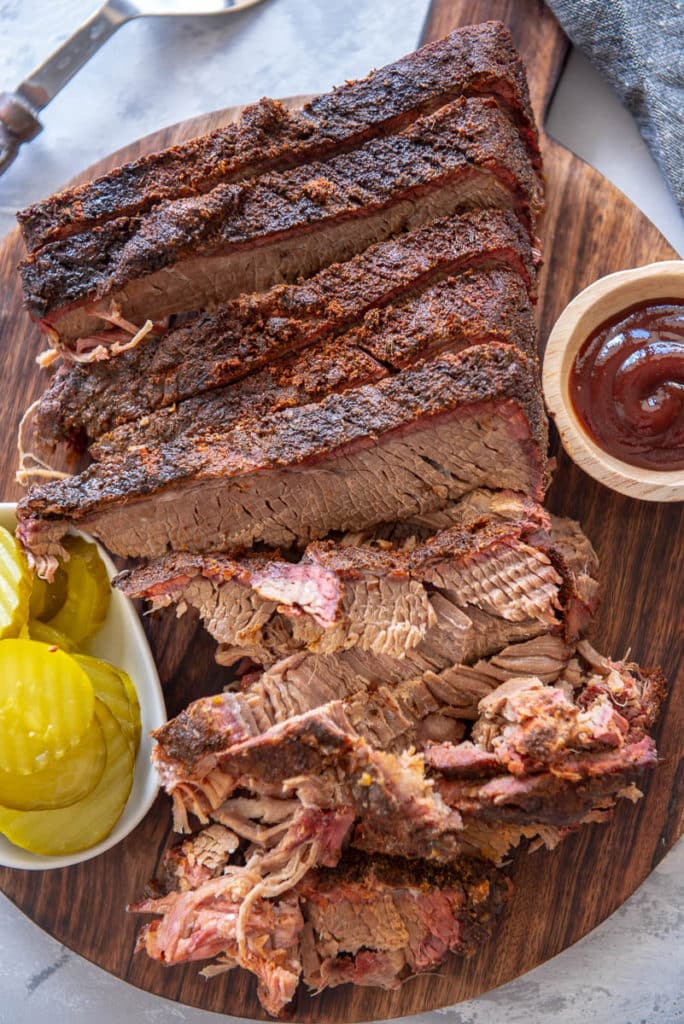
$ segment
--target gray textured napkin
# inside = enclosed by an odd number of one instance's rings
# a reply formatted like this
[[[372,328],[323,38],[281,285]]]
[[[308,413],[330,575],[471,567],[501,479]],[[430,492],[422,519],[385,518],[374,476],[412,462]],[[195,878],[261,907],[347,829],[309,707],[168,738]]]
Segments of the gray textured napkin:
[[[680,0],[546,0],[568,35],[611,85],[637,120],[642,134],[667,179],[680,207],[684,213],[684,2]]]

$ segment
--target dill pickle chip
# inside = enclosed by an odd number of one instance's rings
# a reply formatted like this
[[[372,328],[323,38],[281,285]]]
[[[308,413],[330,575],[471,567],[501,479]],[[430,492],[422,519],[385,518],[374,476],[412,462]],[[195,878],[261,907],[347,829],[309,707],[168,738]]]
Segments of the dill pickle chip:
[[[77,654],[73,657],[87,673],[91,681],[96,698],[104,703],[116,718],[135,755],[137,747],[134,716],[123,681],[118,671],[107,662],[90,656]]]
[[[49,583],[35,574],[33,575],[29,606],[29,617],[34,620],[46,621],[55,616],[65,602],[67,595],[67,575],[63,567],[59,566],[55,573],[53,581]]]
[[[0,640],[0,769],[19,774],[29,774],[38,770],[50,760],[59,757],[78,744],[92,721],[94,705],[93,687],[87,673],[65,652],[32,640],[20,639]]]
[[[31,639],[59,648],[68,653],[71,653],[76,650],[74,643],[67,636],[48,624],[35,619],[29,619],[28,626],[28,635]]]
[[[31,575],[26,560],[19,544],[9,531],[0,526],[0,639],[17,636],[27,621],[31,586]]]
[[[139,701],[137,691],[129,675],[123,670],[114,666],[115,669],[122,681],[127,694],[133,718],[135,745],[136,753],[139,747],[141,735],[141,714]]]
[[[68,536],[63,543],[71,556],[64,566],[67,579],[65,601],[57,613],[48,620],[48,624],[66,635],[79,647],[96,633],[104,623],[109,608],[111,589],[105,566],[100,557],[95,544],[85,541],[82,537]]]
[[[50,761],[38,771],[25,775],[0,771],[0,804],[19,810],[35,810],[67,807],[82,799],[95,788],[103,773],[106,762],[106,749],[103,732],[95,715],[92,722],[79,743],[61,757]]]
[[[0,831],[15,845],[39,855],[62,855],[74,853],[90,848],[108,837],[123,812],[132,786],[134,769],[134,755],[114,717],[103,703],[95,700],[95,714],[103,734],[106,747],[106,762],[103,774],[94,789],[81,800],[66,808],[30,811],[19,811],[0,806]]]

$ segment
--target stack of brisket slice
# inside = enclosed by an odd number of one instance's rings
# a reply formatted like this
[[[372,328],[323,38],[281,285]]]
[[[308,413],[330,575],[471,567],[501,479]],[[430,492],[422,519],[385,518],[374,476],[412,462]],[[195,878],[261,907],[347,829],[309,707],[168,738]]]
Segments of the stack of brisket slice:
[[[128,596],[199,613],[233,679],[225,692],[197,701],[155,733],[154,761],[173,802],[176,830],[194,833],[167,852],[161,879],[137,909],[157,916],[142,930],[139,946],[166,964],[207,959],[209,975],[239,965],[258,975],[260,1000],[275,1015],[292,998],[301,976],[313,990],[346,982],[395,988],[409,974],[439,965],[449,951],[469,954],[487,934],[510,889],[499,864],[522,841],[550,847],[585,823],[605,820],[619,797],[638,798],[638,782],[658,758],[650,734],[664,693],[661,675],[599,656],[585,638],[597,605],[597,557],[576,523],[551,516],[540,504],[548,481],[546,425],[539,384],[533,311],[538,260],[535,224],[542,205],[541,162],[523,67],[503,26],[489,23],[465,29],[292,112],[268,99],[247,110],[238,124],[119,169],[92,183],[51,198],[20,214],[29,254],[22,267],[27,304],[50,340],[49,363],[62,358],[34,414],[35,446],[45,454],[61,444],[91,455],[81,474],[33,486],[19,506],[19,534],[33,563],[49,577],[71,525],[86,529],[119,555],[145,560],[116,581]]]

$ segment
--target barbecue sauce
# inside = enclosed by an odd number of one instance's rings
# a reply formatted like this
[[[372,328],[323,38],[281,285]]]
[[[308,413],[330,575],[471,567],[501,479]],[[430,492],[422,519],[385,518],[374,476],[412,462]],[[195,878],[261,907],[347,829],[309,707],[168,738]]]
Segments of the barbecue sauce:
[[[575,360],[570,377],[570,395],[577,415],[592,439],[607,453],[629,464],[650,469],[664,471],[684,469],[684,301],[665,299],[633,306],[597,328],[583,344]]]

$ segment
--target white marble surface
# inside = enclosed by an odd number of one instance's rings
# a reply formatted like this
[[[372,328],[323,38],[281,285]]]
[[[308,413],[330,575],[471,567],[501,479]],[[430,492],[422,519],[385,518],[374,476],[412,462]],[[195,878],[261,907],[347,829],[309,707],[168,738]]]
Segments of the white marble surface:
[[[268,0],[261,7],[224,20],[146,21],[124,27],[43,114],[45,130],[22,154],[0,184],[0,235],[13,227],[13,211],[57,188],[78,170],[119,146],[162,125],[215,108],[252,100],[263,94],[280,95],[320,91],[392,59],[415,47],[428,0]],[[631,1024],[677,1024],[684,1021],[684,843],[680,842],[639,890],[614,916],[575,946],[523,978],[481,998],[447,1010],[414,1018],[416,1024]],[[174,1004],[128,987],[67,950],[36,928],[3,897],[0,901],[0,1024],[115,1024],[169,1022],[196,1024],[218,1019],[214,1015]],[[684,253],[684,222],[630,118],[579,55],[572,56],[547,123],[551,133],[606,174],[646,211],[680,253]],[[11,88],[91,10],[89,0],[0,0],[0,88]]]

